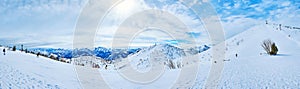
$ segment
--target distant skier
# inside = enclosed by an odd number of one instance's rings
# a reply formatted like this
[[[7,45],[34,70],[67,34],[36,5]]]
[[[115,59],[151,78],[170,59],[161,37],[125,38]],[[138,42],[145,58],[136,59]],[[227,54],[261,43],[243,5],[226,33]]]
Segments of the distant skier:
[[[21,47],[21,52],[24,51],[23,46],[22,44]]]
[[[4,56],[6,51],[4,47],[3,52],[3,54]]]
[[[279,30],[282,30],[281,27],[283,25],[279,24]]]
[[[108,65],[106,65],[105,68],[107,70]]]
[[[236,52],[235,56],[238,57],[238,54]]]
[[[39,57],[40,53],[39,51],[37,54],[37,57]]]

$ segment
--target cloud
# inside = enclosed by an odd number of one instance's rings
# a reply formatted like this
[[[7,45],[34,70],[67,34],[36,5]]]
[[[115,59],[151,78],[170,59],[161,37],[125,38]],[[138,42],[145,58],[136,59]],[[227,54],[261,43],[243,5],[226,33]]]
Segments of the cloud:
[[[157,42],[186,43],[195,41],[199,43],[210,43],[209,35],[202,22],[204,18],[200,18],[191,10],[175,0],[160,0],[156,1],[146,0],[142,1],[138,0],[129,1],[125,0],[107,12],[101,7],[109,4],[109,2],[105,3],[101,3],[87,2],[87,0],[53,0],[43,1],[21,0],[17,1],[13,0],[2,0],[0,6],[0,19],[1,17],[0,26],[0,38],[3,44],[26,44],[32,47],[61,47],[72,48],[73,36],[77,21],[81,21],[83,23],[82,27],[84,30],[78,36],[83,40],[87,37],[95,37],[95,42],[94,46],[107,46],[111,45],[113,39],[118,39],[118,42],[121,43],[128,39],[128,35],[135,31],[129,30],[134,27],[140,30],[146,29],[142,21],[149,20],[149,18],[156,18],[155,16],[163,15],[167,12],[178,19],[181,22],[186,26],[179,26],[174,23],[174,18],[165,19],[165,21],[159,21],[149,25],[159,26],[156,27],[151,29],[160,29],[159,25],[165,29],[172,29],[171,34],[175,34],[177,38],[181,37],[181,39],[175,39],[161,32],[154,31],[142,33],[135,38],[134,39],[131,45],[138,46],[143,46],[152,44]],[[300,24],[296,20],[300,19],[299,2],[295,0],[281,1],[256,0],[252,1],[246,0],[242,1],[222,0],[209,0],[211,1],[221,19],[225,32],[227,38],[231,37],[239,33],[244,31],[253,26],[264,23],[265,20],[270,20],[279,23],[296,26]],[[149,9],[162,10],[154,12],[157,15],[147,14],[134,17],[141,22],[132,23],[128,23],[124,28],[119,25],[133,15]],[[98,12],[82,14],[81,9],[87,4],[98,10]],[[103,12],[107,13],[104,19],[101,22],[97,15]],[[117,29],[128,29],[117,35],[116,35]],[[85,18],[84,20],[77,20],[79,15]],[[91,24],[92,21],[96,22],[100,21],[102,24]],[[97,29],[97,33],[94,33],[93,29]],[[96,35],[89,35],[92,33]]]
[[[25,44],[30,47],[53,47],[57,48],[60,47],[71,48],[72,38],[77,16],[79,15],[81,9],[85,3],[85,1],[78,0],[66,1],[67,0],[55,1],[51,0],[49,1],[45,1],[17,0],[19,1],[11,0],[2,0],[0,7],[1,8],[0,13],[0,19],[1,17],[0,26],[0,39],[2,40],[6,39],[8,41],[1,45],[21,44]]]
[[[124,12],[118,12],[119,7],[113,8],[111,12],[106,16],[110,16],[104,19],[102,24],[101,24],[96,37],[97,45],[104,46],[108,46],[112,44],[112,40],[118,40],[119,44],[125,40],[131,39],[133,38],[127,37],[134,32],[149,29],[153,30],[158,29],[168,31],[170,31],[169,35],[175,35],[175,37],[181,37],[186,40],[192,40],[201,38],[197,36],[197,38],[189,36],[186,32],[205,33],[207,32],[204,30],[200,20],[188,8],[181,4],[173,1],[162,1],[158,3],[154,2],[149,2],[136,2],[137,4],[142,3],[141,5],[132,6],[133,10],[128,11]],[[180,39],[175,39],[167,35],[163,32],[155,31],[151,31],[149,32],[143,32],[138,35],[139,37],[134,38],[134,41],[132,41],[132,44],[139,44],[143,42],[147,43],[147,45],[153,43],[151,44],[162,42],[166,42],[166,40],[182,40]],[[120,25],[126,20],[131,20],[135,22],[124,22],[128,24],[125,27]],[[146,11],[143,10],[150,10],[154,9],[152,13],[145,14],[141,13]],[[186,26],[180,26],[173,23],[182,22]],[[163,17],[168,13],[173,15],[168,17]],[[165,20],[156,20],[158,16]],[[100,36],[108,36],[112,38],[103,38]],[[120,32],[116,29],[127,29]],[[153,28],[146,28],[149,26],[158,26]],[[203,35],[207,40],[209,35]],[[150,21],[152,20],[156,22],[150,22],[151,24],[145,22]],[[180,20],[176,22],[176,21],[172,16]],[[158,11],[157,7],[162,11]],[[133,31],[131,29],[139,29]],[[160,4],[159,3],[164,3],[164,5]],[[129,3],[128,1],[123,3]],[[183,43],[185,41],[179,41]],[[141,44],[144,45],[146,44]]]
[[[231,37],[248,29],[256,25],[263,24],[264,24],[264,22],[260,20],[257,20],[252,18],[248,18],[242,15],[238,16],[233,16],[225,18],[223,18],[227,20],[226,22],[222,22],[222,24],[224,27],[225,34],[226,38],[230,38]]]
[[[192,38],[196,38],[200,37],[200,34],[202,33],[198,32],[185,32]]]
[[[294,25],[300,24],[295,20],[300,19],[299,12],[300,14],[299,7],[299,1],[294,0],[282,1],[271,1],[265,0],[247,1],[249,0],[241,1],[218,1],[214,0],[212,1],[211,1],[215,7],[217,12],[220,16],[223,24],[226,35],[227,38],[231,37],[252,27],[256,25],[264,24],[264,21],[267,20],[273,21],[279,23]]]

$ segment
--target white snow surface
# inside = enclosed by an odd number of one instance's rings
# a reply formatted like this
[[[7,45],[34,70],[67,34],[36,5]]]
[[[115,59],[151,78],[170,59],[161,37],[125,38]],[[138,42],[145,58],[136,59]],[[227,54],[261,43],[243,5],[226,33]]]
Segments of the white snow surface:
[[[217,88],[250,89],[260,89],[264,88],[269,89],[296,89],[300,88],[300,46],[298,41],[290,37],[288,37],[286,33],[275,29],[266,25],[258,25],[235,36],[226,40],[226,57],[224,60],[224,67]],[[17,52],[8,51],[7,55],[3,56],[1,51],[0,60],[0,87],[5,88],[49,88],[76,89],[81,87],[73,67],[73,65],[59,62],[42,57],[38,58],[34,55]],[[147,84],[141,84],[132,82],[121,76],[119,74],[117,70],[106,70],[101,67],[98,71],[100,76],[102,76],[104,81],[112,88],[117,89],[161,89],[170,88],[173,86],[177,86],[174,88],[196,88],[194,89],[204,88],[211,66],[214,62],[212,60],[211,50],[208,50],[197,55],[185,57],[181,59],[188,59],[199,60],[199,66],[198,71],[193,71],[191,67],[195,67],[197,63],[183,63],[183,67],[187,69],[191,68],[191,70],[187,70],[184,76],[190,76],[187,74],[197,73],[197,77],[194,82],[174,84],[182,69],[166,69],[162,75],[157,80]],[[269,39],[275,42],[279,50],[278,55],[274,56],[270,56],[266,54],[261,46],[262,40]],[[142,56],[147,54],[138,54],[136,55],[142,55],[136,59],[145,58]],[[292,35],[295,36],[300,36],[300,32],[298,35]],[[142,76],[140,75],[131,75],[134,76]]]
[[[3,55],[2,51],[3,47],[1,47],[0,64],[0,89],[33,89],[67,89],[65,88],[72,89],[76,89],[80,88],[80,84],[78,80],[77,81],[77,76],[74,70],[73,65],[56,61],[46,58],[40,56],[39,59],[36,55],[28,54],[18,51],[15,52],[11,51],[6,51],[6,55]]]
[[[252,88],[256,89],[260,88],[277,89],[295,89],[300,88],[300,46],[298,42],[288,37],[280,31],[264,25],[260,25],[252,28],[226,41],[228,52],[227,50],[227,55],[226,60],[231,60],[225,62],[225,66],[220,83],[219,88],[232,88],[236,89],[243,88]],[[261,46],[262,40],[269,39],[275,42],[279,50],[278,55],[274,56],[270,56],[266,54]],[[235,57],[236,52],[238,55],[238,57]],[[297,35],[300,36],[300,34]]]

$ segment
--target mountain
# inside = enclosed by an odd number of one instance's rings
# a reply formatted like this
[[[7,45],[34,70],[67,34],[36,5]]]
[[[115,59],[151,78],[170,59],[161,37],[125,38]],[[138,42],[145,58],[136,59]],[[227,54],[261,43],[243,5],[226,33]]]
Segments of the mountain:
[[[97,47],[94,49],[94,53],[97,57],[106,58],[107,58],[112,54],[110,49],[109,49],[102,47]]]
[[[148,51],[149,52],[151,53],[149,54],[154,53],[159,53],[163,56],[165,56],[162,58],[167,59],[174,59],[179,58],[187,55],[186,54],[184,51],[184,49],[179,48],[169,44],[155,44],[155,45],[145,49],[142,51],[140,52],[143,52],[139,54],[147,54]],[[145,52],[146,52],[146,53],[142,53]],[[154,54],[153,56],[155,56]]]
[[[150,70],[151,66],[162,65],[166,65],[170,68],[173,69],[182,67],[182,65],[181,60],[187,56],[193,55],[197,55],[197,54],[205,51],[211,48],[206,45],[191,48],[187,49],[183,49],[169,44],[156,44],[154,45],[149,47],[141,48],[141,50],[139,52],[129,56],[125,59],[122,60],[126,62],[128,62],[125,60],[129,60],[131,64],[134,68],[143,72]],[[122,62],[118,64],[118,67],[121,68],[127,65],[125,64],[124,66]]]
[[[96,48],[95,48],[94,52],[96,56],[107,60],[113,60],[123,58],[125,58],[129,55],[136,53],[140,50],[140,48],[132,49],[110,49],[102,47],[98,47]]]
[[[77,48],[72,50],[70,49],[62,49],[44,48],[36,48],[28,49],[28,50],[33,52],[36,53],[40,52],[42,54],[49,55],[53,54],[56,55],[61,58],[69,58],[67,59],[75,58],[83,56],[94,56],[99,57],[106,60],[113,60],[121,58],[124,58],[131,54],[133,54],[139,51],[140,49],[141,48],[131,49],[112,49],[101,47],[97,47],[93,49],[83,48]]]
[[[77,49],[72,50],[72,58],[76,58],[82,56],[93,56],[94,54],[95,53],[91,50],[87,48],[79,48],[81,49],[75,48]]]
[[[195,54],[203,52],[208,50],[209,48],[210,50],[210,47],[206,45],[204,45],[202,46],[194,47],[187,49],[187,52],[190,54],[195,55]]]
[[[79,48],[71,50],[69,49],[62,49],[44,48],[37,48],[29,49],[29,51],[34,51],[32,52],[36,53],[40,52],[42,54],[48,55],[53,54],[57,55],[58,57],[71,59],[72,58],[76,58],[82,56],[94,56],[99,57],[106,60],[113,60],[127,57],[138,52],[143,52],[148,51],[152,49],[156,49],[156,50],[161,52],[165,54],[167,59],[175,59],[184,56],[186,56],[185,50],[171,45],[169,44],[161,44],[159,45],[154,45],[150,47],[147,47],[143,49],[139,48],[131,49],[113,49],[101,47],[97,47],[92,50],[87,48]],[[189,52],[188,53],[195,55],[194,54],[200,53],[209,49],[210,48],[206,45],[203,46],[195,47],[189,49],[185,49]]]
[[[54,54],[58,56],[59,57],[71,59],[73,57],[72,54],[72,50],[66,49],[61,49],[47,48],[31,48],[33,49],[29,49],[27,50],[35,53],[41,52],[39,53],[43,54],[51,56],[49,55]]]

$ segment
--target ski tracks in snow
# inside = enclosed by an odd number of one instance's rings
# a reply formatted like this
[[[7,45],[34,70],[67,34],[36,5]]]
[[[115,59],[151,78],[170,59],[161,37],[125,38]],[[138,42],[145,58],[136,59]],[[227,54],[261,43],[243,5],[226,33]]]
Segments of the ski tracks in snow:
[[[0,62],[0,89],[34,89],[60,89],[60,86],[49,83],[45,80],[40,79],[36,77],[30,76],[30,74],[28,74],[19,70],[18,69],[8,65]]]

